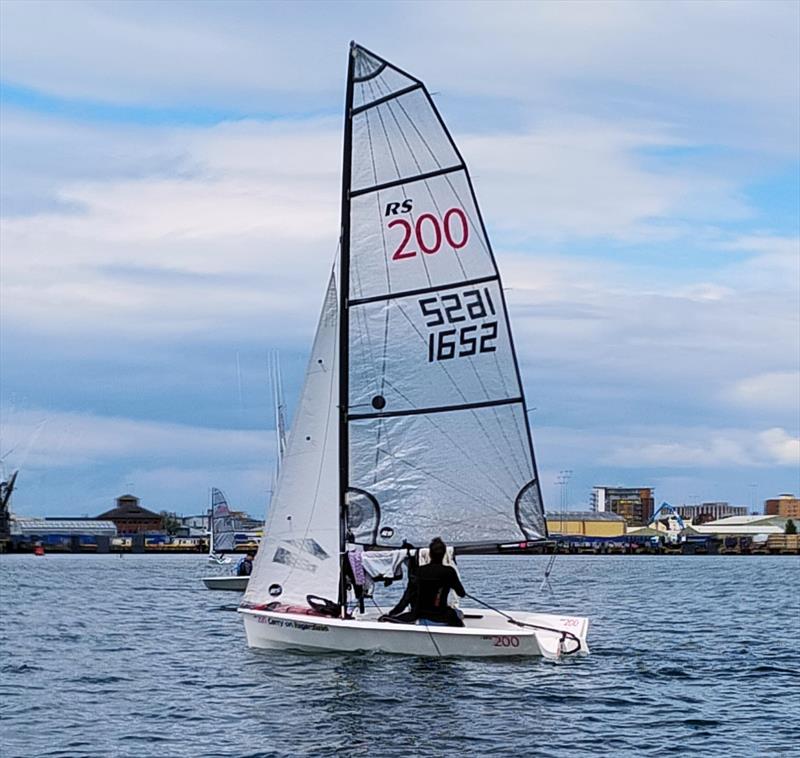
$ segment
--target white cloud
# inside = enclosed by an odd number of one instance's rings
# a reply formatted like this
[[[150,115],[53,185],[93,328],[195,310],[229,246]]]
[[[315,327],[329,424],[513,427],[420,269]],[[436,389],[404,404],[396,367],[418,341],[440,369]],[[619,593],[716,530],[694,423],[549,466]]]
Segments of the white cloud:
[[[491,134],[460,139],[465,155],[475,171],[475,182],[493,226],[497,226],[523,237],[608,237],[629,240],[659,240],[682,235],[687,217],[718,221],[749,216],[750,210],[738,199],[733,182],[716,175],[674,166],[670,172],[654,170],[638,153],[646,148],[675,146],[676,140],[662,124],[631,124],[562,117],[557,124],[547,123],[522,134]]]
[[[547,106],[612,113],[651,112],[664,102],[689,133],[706,130],[717,141],[731,139],[772,149],[797,149],[798,7],[792,2],[682,3],[566,2],[552,3],[475,2],[459,4],[457,12],[447,3],[426,7],[425,24],[417,24],[413,4],[384,2],[365,15],[361,3],[219,3],[197,4],[151,3],[29,2],[2,3],[2,66],[8,80],[55,94],[121,103],[174,104],[197,103],[258,109],[278,92],[284,102],[300,99],[338,103],[347,41],[352,36],[406,68],[427,74],[436,90],[509,98],[535,107],[537,113]],[[480,39],[485,54],[477,56],[464,39]]]
[[[783,429],[775,428],[755,433],[749,430],[737,429],[696,429],[685,427],[680,429],[670,430],[655,428],[645,435],[641,431],[635,440],[618,440],[600,460],[607,465],[634,467],[684,468],[695,469],[732,466],[747,467],[791,466],[800,463],[800,438],[793,438]]]
[[[724,249],[757,253],[770,258],[783,258],[795,260],[800,256],[800,237],[778,236],[766,234],[748,234],[719,245]]]
[[[231,429],[217,429],[152,421],[35,409],[11,411],[5,408],[3,426],[3,450],[28,451],[23,462],[14,451],[3,462],[9,469],[24,465],[34,469],[91,466],[117,461],[145,460],[157,466],[176,460],[191,460],[196,464],[203,462],[217,466],[223,461],[238,464],[267,461],[272,450],[271,435],[264,431],[250,431]]]
[[[783,428],[772,428],[759,434],[759,441],[764,451],[776,464],[789,466],[800,467],[800,438],[791,437]]]
[[[755,409],[776,410],[797,415],[800,411],[800,371],[785,371],[783,372],[769,372],[745,377],[737,381],[727,390],[726,395],[730,402],[746,407]]]
[[[318,309],[318,293],[330,267],[338,234],[339,134],[327,118],[303,122],[233,123],[206,129],[158,129],[143,152],[148,167],[160,156],[167,165],[182,167],[178,177],[151,171],[131,177],[129,161],[117,165],[117,175],[64,177],[51,193],[63,207],[79,208],[81,212],[50,211],[4,219],[0,225],[5,318],[30,328],[75,331],[86,327],[124,334],[151,330],[163,335],[201,332],[211,324],[241,332],[249,323],[287,318],[306,334]],[[670,140],[658,131],[593,122],[576,124],[562,134],[552,126],[523,136],[465,137],[487,219],[511,237],[610,237],[644,239],[669,233],[663,221],[680,208],[690,187],[707,188],[719,180],[653,172],[635,160],[636,148]],[[505,255],[503,262],[536,282],[537,296],[566,300],[563,276],[546,291],[542,272],[561,266],[555,261],[514,260]],[[582,265],[580,294],[598,304],[610,285],[608,267]],[[73,126],[67,135],[43,131],[42,140],[69,154],[92,140],[93,131]],[[723,295],[723,286],[705,282],[701,300]],[[116,152],[109,142],[94,159]],[[178,282],[180,273],[204,276]],[[151,277],[132,276],[130,270],[151,272]],[[730,208],[722,199],[720,215]],[[126,129],[118,147],[130,138]],[[135,150],[144,144],[140,133]]]

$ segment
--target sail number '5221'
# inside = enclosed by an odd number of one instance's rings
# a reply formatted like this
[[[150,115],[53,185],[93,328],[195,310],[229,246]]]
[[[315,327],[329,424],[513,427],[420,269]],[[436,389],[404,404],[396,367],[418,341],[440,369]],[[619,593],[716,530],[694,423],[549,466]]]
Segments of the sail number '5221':
[[[498,333],[498,324],[496,320],[483,322],[484,317],[496,315],[495,307],[488,288],[468,290],[460,294],[450,293],[422,298],[418,302],[422,315],[426,318],[425,325],[429,328],[428,341],[428,362],[447,360],[459,357],[467,357],[482,353],[495,352]],[[448,325],[454,325],[447,328],[438,329]],[[483,323],[469,323],[480,321]]]
[[[429,212],[420,214],[415,221],[401,217],[392,219],[387,225],[390,230],[398,226],[403,234],[392,255],[392,260],[402,260],[416,257],[419,250],[428,255],[438,253],[444,241],[452,250],[458,250],[466,246],[469,239],[469,225],[465,212],[460,208],[454,207],[447,210],[441,218]],[[406,199],[403,203],[395,202],[386,204],[385,217],[412,212],[413,206],[413,199]]]

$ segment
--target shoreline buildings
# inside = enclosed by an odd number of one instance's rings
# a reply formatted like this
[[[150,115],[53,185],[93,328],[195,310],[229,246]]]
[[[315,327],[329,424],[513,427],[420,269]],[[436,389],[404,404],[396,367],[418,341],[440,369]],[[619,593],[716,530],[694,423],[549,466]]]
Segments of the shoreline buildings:
[[[591,511],[598,513],[612,513],[622,517],[628,526],[644,526],[651,522],[654,512],[654,492],[652,487],[627,488],[623,487],[597,486],[592,488],[591,501]]]
[[[766,500],[764,504],[764,516],[779,516],[785,518],[800,519],[800,498],[796,498],[793,494],[782,494],[777,498]]]
[[[139,498],[130,494],[126,494],[116,498],[116,507],[101,514],[96,518],[114,522],[117,530],[120,535],[161,532],[164,526],[164,521],[161,515],[141,506]]]
[[[748,515],[748,508],[745,506],[731,506],[728,502],[722,501],[716,502],[706,502],[699,504],[678,506],[677,510],[681,517],[691,521],[697,525],[730,517],[743,517]]]

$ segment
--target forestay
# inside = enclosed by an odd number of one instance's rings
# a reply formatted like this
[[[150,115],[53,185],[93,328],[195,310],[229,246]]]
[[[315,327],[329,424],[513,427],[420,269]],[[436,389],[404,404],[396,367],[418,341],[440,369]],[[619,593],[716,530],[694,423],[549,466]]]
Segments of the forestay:
[[[336,282],[332,274],[327,290],[302,389],[265,528],[265,534],[258,551],[244,601],[245,605],[261,604],[273,601],[305,604],[308,593],[332,599],[337,597],[339,579],[338,436],[338,368],[337,364],[338,304]]]
[[[211,551],[217,553],[233,551],[235,546],[235,525],[228,504],[222,491],[216,488],[212,488],[211,527]]]
[[[348,231],[343,284],[348,350],[346,456],[348,537],[363,545],[391,547],[407,541],[420,546],[436,534],[453,545],[482,545],[537,540],[547,535],[522,389],[501,282],[466,167],[423,83],[360,47],[353,47],[350,155],[345,154],[346,177],[343,228]]]

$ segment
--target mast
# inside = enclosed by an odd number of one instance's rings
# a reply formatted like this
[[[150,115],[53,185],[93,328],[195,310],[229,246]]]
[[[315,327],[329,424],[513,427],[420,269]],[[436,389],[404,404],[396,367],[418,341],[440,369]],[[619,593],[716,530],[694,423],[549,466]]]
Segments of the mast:
[[[344,121],[344,131],[342,173],[339,287],[339,343],[338,347],[339,373],[339,560],[339,600],[342,618],[346,615],[347,598],[344,562],[346,558],[346,499],[349,475],[349,444],[348,421],[349,385],[349,319],[348,308],[350,268],[350,200],[352,157],[352,116],[356,44],[351,40],[348,56]]]
[[[208,513],[209,544],[209,556],[214,555],[214,537],[213,520],[214,516],[213,507],[213,487],[209,491],[210,503]]]

